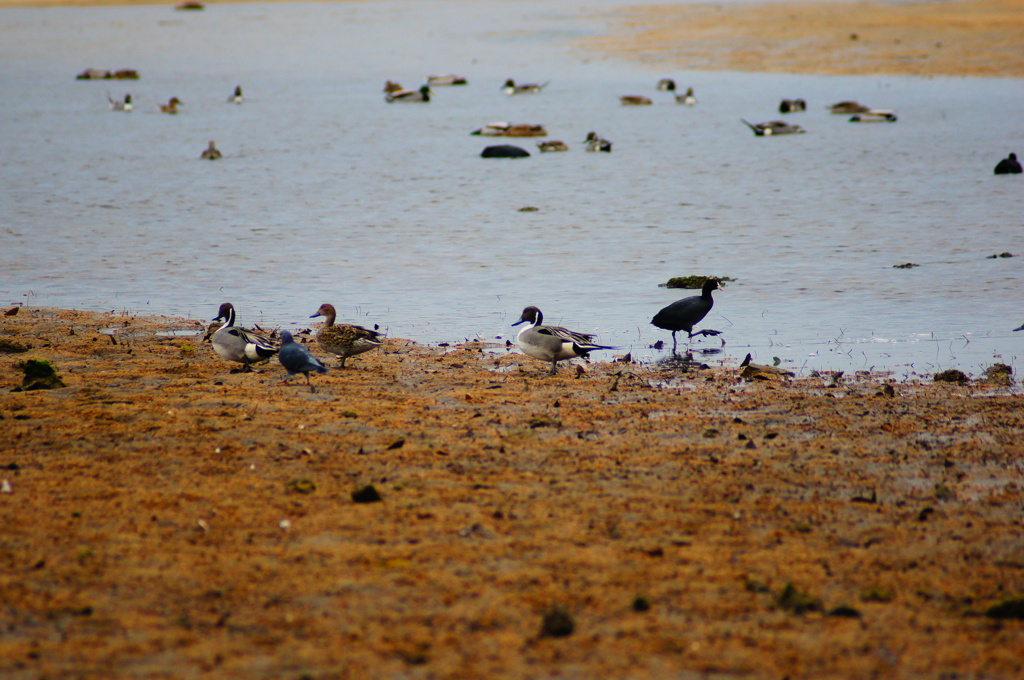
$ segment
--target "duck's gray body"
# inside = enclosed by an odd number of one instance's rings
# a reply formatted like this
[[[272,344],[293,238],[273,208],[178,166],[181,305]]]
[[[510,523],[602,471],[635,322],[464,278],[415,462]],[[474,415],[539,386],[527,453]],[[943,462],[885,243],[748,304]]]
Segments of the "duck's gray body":
[[[223,320],[225,324],[215,331],[211,337],[213,347],[217,354],[226,360],[243,364],[243,371],[251,370],[250,365],[271,359],[279,350],[270,339],[256,332],[235,326],[235,311],[231,303],[225,302],[220,306],[218,316],[214,317],[214,321]]]
[[[600,345],[593,342],[594,335],[576,332],[558,326],[543,326],[543,313],[536,306],[528,306],[523,311],[519,320],[511,325],[515,326],[525,322],[532,324],[518,332],[517,344],[524,353],[539,360],[551,362],[550,376],[555,373],[558,361],[586,356],[592,351],[600,349],[614,349],[614,347]]]
[[[507,79],[502,88],[503,92],[508,95],[527,94],[534,94],[539,93],[547,86],[548,82],[541,84],[527,83],[529,84],[516,84],[513,79]]]
[[[688,297],[674,302],[659,311],[653,318],[651,323],[658,327],[672,332],[673,344],[673,351],[675,351],[677,342],[676,335],[677,331],[686,331],[691,339],[695,334],[710,335],[718,335],[719,331],[706,330],[693,333],[693,326],[703,320],[713,307],[714,302],[712,292],[723,288],[721,284],[717,279],[708,279],[703,286],[701,295]]]
[[[308,384],[313,392],[309,376],[310,372],[325,374],[329,370],[304,347],[295,341],[290,331],[281,331],[281,345],[278,354],[278,359],[287,372],[289,379],[295,375],[300,373],[305,375]]]
[[[790,134],[798,134],[807,132],[801,126],[787,123],[784,121],[772,121],[756,124],[751,124],[745,120],[741,119],[754,133],[757,136],[774,136]]]
[[[384,99],[389,103],[425,103],[431,101],[431,91],[427,85],[423,85],[417,90],[405,90],[389,93]]]

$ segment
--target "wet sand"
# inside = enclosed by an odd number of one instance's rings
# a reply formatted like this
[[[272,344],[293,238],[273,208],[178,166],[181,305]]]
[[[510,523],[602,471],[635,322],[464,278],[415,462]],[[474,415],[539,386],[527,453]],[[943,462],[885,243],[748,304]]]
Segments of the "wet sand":
[[[663,4],[624,9],[609,14],[609,34],[585,41],[587,49],[611,57],[648,63],[671,69],[755,71],[814,74],[1024,77],[1024,51],[1019,47],[1024,30],[1024,0],[969,0],[962,2],[783,2],[708,4]]]
[[[305,387],[301,377],[280,386],[285,370],[275,361],[249,374],[234,373],[201,339],[203,321],[23,308],[17,316],[0,317],[0,338],[32,347],[25,353],[0,355],[0,426],[3,436],[0,563],[4,606],[0,610],[0,676],[7,678],[495,678],[710,678],[1019,677],[1024,670],[1024,621],[985,615],[1005,598],[1024,596],[1024,471],[1021,466],[1022,396],[998,384],[896,383],[868,375],[742,380],[737,369],[693,370],[600,360],[547,377],[546,366],[494,341],[441,348],[395,339]],[[16,392],[24,359],[49,360],[67,386],[56,390]],[[543,615],[555,607],[572,618],[570,636],[542,635]],[[382,501],[357,504],[352,492],[370,484]],[[807,598],[781,597],[789,583]]]

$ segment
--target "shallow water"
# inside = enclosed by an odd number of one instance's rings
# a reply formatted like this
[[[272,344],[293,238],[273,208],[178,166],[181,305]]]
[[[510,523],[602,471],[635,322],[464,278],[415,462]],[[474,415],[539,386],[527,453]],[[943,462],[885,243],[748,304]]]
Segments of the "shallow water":
[[[321,302],[334,302],[342,320],[379,325],[392,335],[426,342],[506,337],[524,305],[539,305],[549,321],[590,332],[646,361],[667,356],[649,345],[670,335],[648,324],[657,309],[692,292],[658,288],[671,276],[698,273],[733,277],[702,326],[724,331],[725,350],[704,360],[734,364],[750,351],[763,364],[777,357],[790,369],[892,370],[898,378],[954,367],[976,374],[996,360],[1019,367],[1024,273],[1024,179],[992,176],[992,166],[1010,151],[1024,152],[1019,122],[1024,95],[1020,80],[798,76],[674,71],[598,58],[573,43],[604,28],[579,2],[413,2],[211,5],[205,12],[177,12],[162,6],[1,10],[0,15],[0,180],[0,303],[212,317],[223,300],[235,302],[242,323],[305,325]],[[479,159],[487,140],[467,133],[493,120],[541,124],[574,149],[515,161]],[[428,105],[387,105],[380,90],[386,78],[417,87],[428,73],[464,74],[467,87],[439,88]],[[788,117],[808,129],[807,135],[756,139],[739,120],[772,120],[780,98],[806,98],[810,110]],[[897,124],[852,124],[824,107],[845,98],[898,112]],[[696,88],[698,107],[677,106],[653,86],[664,75]],[[86,67],[139,69],[140,81],[75,81]],[[550,84],[541,95],[506,97],[498,88],[506,78]],[[580,142],[590,129],[614,141],[612,154],[584,154]],[[133,113],[110,112],[106,98],[130,92],[136,101]],[[658,103],[649,107],[620,107],[621,94],[646,94]],[[197,160],[211,138],[226,155],[216,163]],[[155,112],[172,95],[186,102],[177,117]],[[248,99],[241,107],[224,103],[237,83]],[[533,150],[535,139],[511,141]],[[710,337],[694,347],[719,347]],[[1018,257],[986,259],[1007,250]],[[910,260],[921,267],[893,269]]]

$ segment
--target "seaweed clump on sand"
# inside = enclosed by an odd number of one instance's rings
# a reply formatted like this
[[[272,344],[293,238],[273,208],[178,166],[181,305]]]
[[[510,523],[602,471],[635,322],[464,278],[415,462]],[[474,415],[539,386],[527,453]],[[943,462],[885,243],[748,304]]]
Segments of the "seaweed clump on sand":
[[[933,382],[945,382],[963,385],[969,382],[968,376],[963,372],[957,369],[952,369],[937,373],[933,377]]]
[[[48,361],[40,360],[29,360],[17,366],[24,372],[23,384],[11,391],[18,392],[45,389],[53,389],[65,387],[65,385]]]
[[[1003,385],[1011,385],[1013,382],[1013,370],[1011,366],[1001,363],[996,363],[983,371],[983,379],[988,382]]]
[[[723,283],[734,281],[735,279],[725,276],[688,275],[686,276],[672,277],[665,283],[660,285],[660,287],[669,288],[694,289],[701,289],[708,280],[715,279]]]

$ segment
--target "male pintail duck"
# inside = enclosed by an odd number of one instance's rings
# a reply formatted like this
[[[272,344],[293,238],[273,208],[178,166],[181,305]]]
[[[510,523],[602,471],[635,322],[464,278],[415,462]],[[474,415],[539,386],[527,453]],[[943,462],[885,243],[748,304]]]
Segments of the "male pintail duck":
[[[599,137],[595,132],[591,131],[587,135],[583,143],[586,144],[586,151],[591,152],[611,152],[612,148],[612,142]]]
[[[897,116],[894,112],[886,110],[871,110],[867,112],[853,115],[848,122],[895,122],[898,120]]]
[[[791,99],[783,99],[779,106],[779,112],[784,114],[787,113],[806,111],[806,101],[802,99],[789,100]]]
[[[994,169],[994,174],[998,175],[1011,174],[1022,174],[1022,167],[1015,153],[1010,153],[1008,157],[999,161]],[[1021,328],[1017,328],[1016,330],[1021,330]]]
[[[674,80],[669,78],[662,78],[657,84],[657,90],[662,91],[676,91],[676,85]]]
[[[132,98],[131,94],[126,94],[123,101],[119,101],[114,99],[108,95],[108,101],[112,110],[117,111],[124,111],[129,112],[133,110]]]
[[[550,140],[548,141],[538,142],[537,145],[541,152],[558,152],[569,151],[569,146],[561,140]]]
[[[299,373],[304,374],[311,392],[315,392],[315,388],[311,384],[309,375],[310,371],[322,374],[329,372],[327,368],[303,346],[296,342],[290,332],[286,330],[281,332],[281,344],[278,354],[278,359],[287,371],[287,377],[282,383],[286,382]]]
[[[176,97],[172,97],[167,104],[161,104],[159,108],[162,113],[173,114],[179,113],[177,107],[184,104]]]
[[[505,122],[492,122],[479,129],[472,132],[471,135],[499,137],[532,137],[547,136],[547,132],[543,125],[523,124],[512,124]]]
[[[628,95],[619,97],[621,104],[627,106],[636,106],[651,105],[652,101],[650,98],[638,95]]]
[[[251,370],[250,365],[268,360],[279,350],[270,339],[256,332],[235,326],[235,311],[232,303],[226,302],[220,306],[218,314],[213,320],[223,320],[224,324],[212,334],[211,339],[214,349],[219,356],[226,360],[243,364],[243,373]]]
[[[315,314],[309,318],[325,317],[325,322],[317,332],[315,336],[319,345],[324,351],[339,356],[341,360],[338,368],[344,368],[346,359],[353,356],[375,349],[383,344],[380,333],[354,324],[335,324],[336,310],[333,305],[324,303],[320,306]]]
[[[232,95],[227,98],[227,102],[230,103],[241,104],[244,100],[241,86],[236,86]]]
[[[501,88],[506,95],[529,94],[533,94],[541,92],[543,88],[547,86],[548,82],[541,84],[521,84],[517,85],[512,78],[506,80],[505,84]]]
[[[402,91],[403,90],[402,86],[398,83],[387,79],[382,91],[386,94],[389,94]]]
[[[788,134],[805,133],[806,131],[801,126],[787,123],[783,121],[773,121],[761,123],[755,125],[741,119],[754,133],[757,136],[774,136]]]
[[[417,90],[403,90],[387,94],[385,100],[390,103],[396,102],[400,103],[405,102],[429,102],[432,93],[427,85],[423,85]]]
[[[428,76],[427,81],[427,85],[438,86],[449,86],[466,85],[468,81],[463,77],[452,74],[444,74],[442,75],[436,75]]]
[[[693,88],[689,87],[685,93],[681,95],[676,95],[676,99],[677,103],[684,104],[689,106],[693,106],[698,102],[694,94]]]
[[[504,145],[495,145],[486,147],[481,153],[481,157],[486,158],[518,158],[529,157],[530,153],[524,149],[514,145],[506,144]]]
[[[202,153],[200,158],[206,160],[214,160],[222,158],[222,154],[216,147],[214,141],[210,141],[207,148]]]
[[[854,101],[843,101],[833,104],[828,107],[832,114],[838,114],[842,115],[849,114],[866,113],[870,111],[869,107],[860,104]]]
[[[551,362],[550,376],[555,373],[558,361],[584,356],[595,350],[616,348],[593,343],[594,335],[576,332],[560,327],[543,325],[543,316],[541,310],[534,306],[528,306],[523,311],[520,318],[513,326],[523,323],[532,324],[518,332],[516,343],[524,353],[539,360]]]
[[[701,295],[684,298],[673,303],[660,310],[653,318],[651,322],[655,326],[672,332],[673,346],[673,353],[676,349],[676,331],[684,331],[688,332],[688,339],[696,335],[703,335],[708,336],[719,335],[720,331],[704,330],[693,333],[693,326],[700,322],[712,309],[714,302],[712,295],[712,291],[724,289],[719,279],[712,278],[705,281]]]

